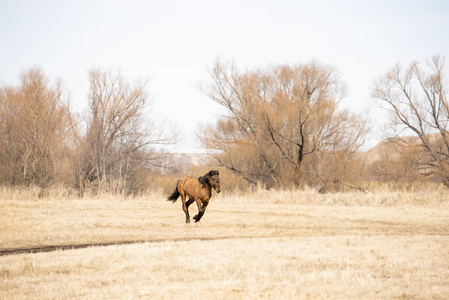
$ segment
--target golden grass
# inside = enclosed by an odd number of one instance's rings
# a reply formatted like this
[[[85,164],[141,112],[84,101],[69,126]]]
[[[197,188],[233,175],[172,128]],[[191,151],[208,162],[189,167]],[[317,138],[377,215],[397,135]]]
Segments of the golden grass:
[[[312,190],[293,191],[258,191],[252,194],[230,195],[214,195],[206,213],[200,223],[185,224],[180,202],[170,204],[161,193],[130,199],[108,196],[85,199],[48,197],[44,199],[30,198],[16,194],[14,199],[5,190],[0,197],[0,250],[55,245],[142,241],[134,244],[43,253],[0,256],[0,299],[23,298],[63,299],[72,298],[145,298],[190,299],[200,297],[211,299],[272,298],[316,298],[358,299],[431,298],[444,299],[449,297],[449,213],[444,192],[421,194],[417,193],[347,194],[321,195]],[[196,207],[191,206],[191,215],[196,214]]]
[[[449,259],[447,252],[448,239],[438,236],[420,236],[411,237],[403,236],[351,236],[239,239],[202,241],[150,243],[28,255],[2,257],[2,287],[0,295],[6,298],[14,297],[63,298],[135,298],[142,297],[146,298],[189,299],[201,297],[209,299],[273,298],[336,298],[340,299],[419,298],[447,298],[449,291],[448,275]]]

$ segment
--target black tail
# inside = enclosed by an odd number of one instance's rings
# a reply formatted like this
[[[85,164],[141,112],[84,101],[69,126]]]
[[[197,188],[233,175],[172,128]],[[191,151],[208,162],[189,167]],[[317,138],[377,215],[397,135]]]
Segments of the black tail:
[[[173,203],[177,200],[180,195],[180,193],[178,191],[178,187],[179,179],[176,185],[176,187],[174,191],[167,199],[167,201],[172,201]]]

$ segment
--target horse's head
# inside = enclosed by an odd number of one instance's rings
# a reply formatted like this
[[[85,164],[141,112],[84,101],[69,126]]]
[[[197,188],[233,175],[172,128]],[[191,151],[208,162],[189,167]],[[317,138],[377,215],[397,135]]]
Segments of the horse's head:
[[[218,170],[211,170],[208,174],[209,180],[209,184],[215,189],[217,193],[220,193],[221,191],[220,181],[219,174]]]

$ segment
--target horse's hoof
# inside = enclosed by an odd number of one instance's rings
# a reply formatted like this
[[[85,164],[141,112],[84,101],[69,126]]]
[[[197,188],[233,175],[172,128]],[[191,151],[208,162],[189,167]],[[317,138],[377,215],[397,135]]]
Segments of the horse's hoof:
[[[190,223],[190,219],[186,219],[186,223]]]

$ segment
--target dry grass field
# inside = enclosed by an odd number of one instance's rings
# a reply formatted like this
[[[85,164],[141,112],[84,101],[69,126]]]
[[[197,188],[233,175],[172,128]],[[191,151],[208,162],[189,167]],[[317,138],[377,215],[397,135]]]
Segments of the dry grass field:
[[[200,297],[208,299],[289,298],[309,299],[449,299],[449,194],[444,191],[405,193],[382,192],[370,194],[356,193],[321,195],[312,190],[300,191],[258,191],[250,194],[232,195],[221,194],[214,196],[201,222],[186,224],[180,201],[173,204],[164,200],[166,195],[157,193],[144,197],[126,199],[110,196],[78,199],[58,194],[39,199],[36,194],[4,190],[0,192],[0,251],[6,250],[82,244],[83,248],[39,253],[8,254],[0,256],[0,299],[66,299],[70,298],[131,299],[191,299]],[[191,215],[196,214],[196,207],[191,206]]]

